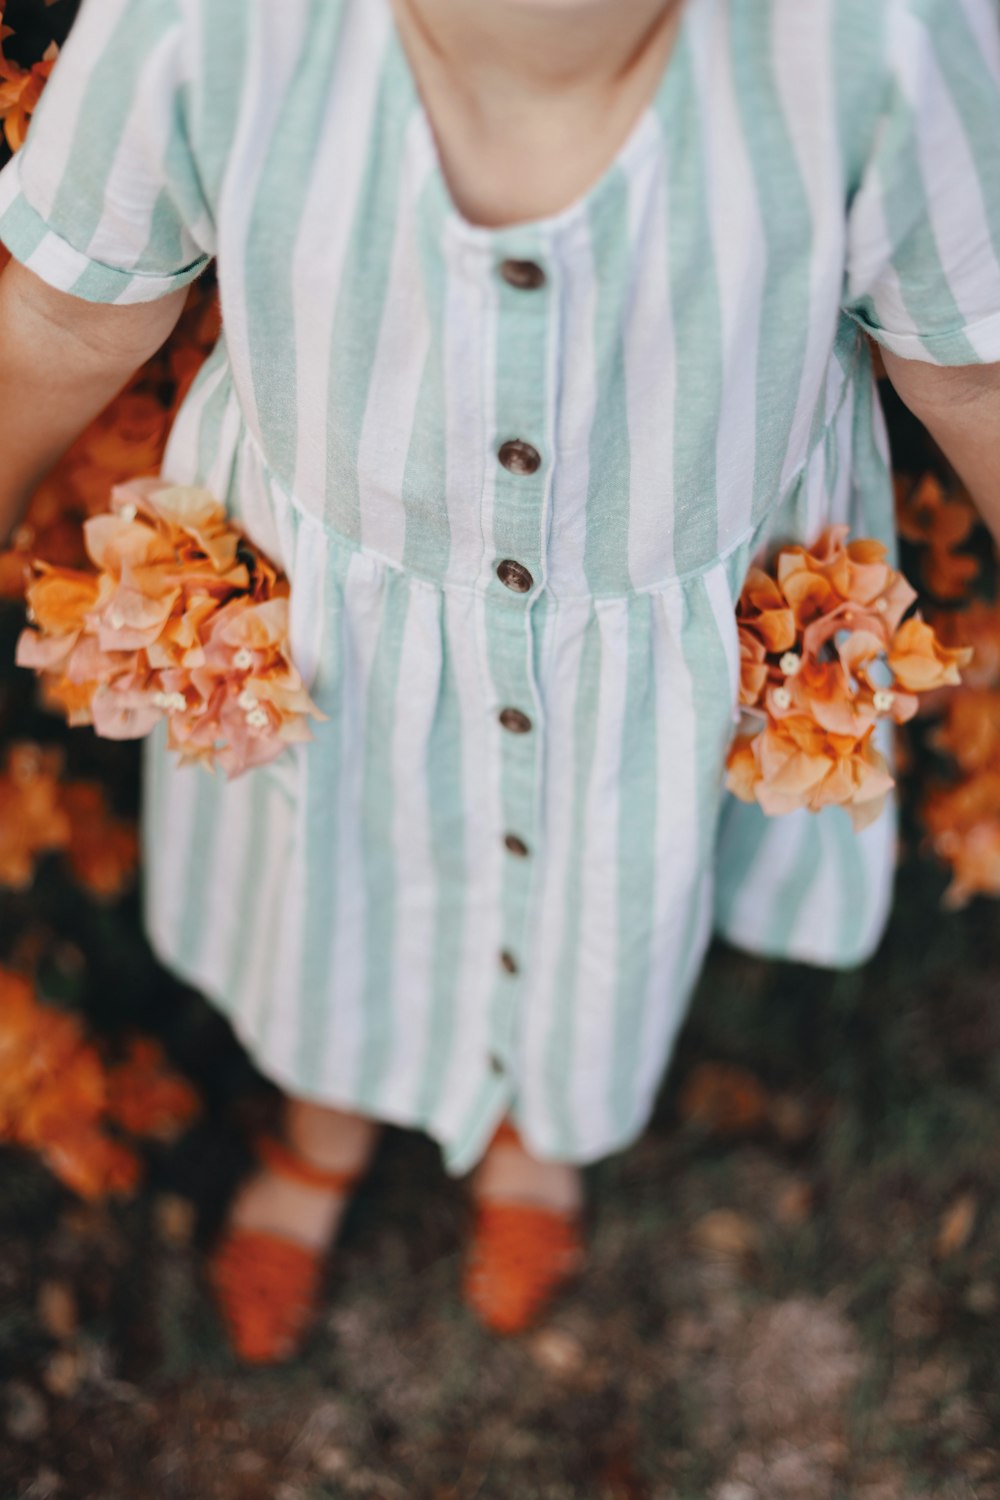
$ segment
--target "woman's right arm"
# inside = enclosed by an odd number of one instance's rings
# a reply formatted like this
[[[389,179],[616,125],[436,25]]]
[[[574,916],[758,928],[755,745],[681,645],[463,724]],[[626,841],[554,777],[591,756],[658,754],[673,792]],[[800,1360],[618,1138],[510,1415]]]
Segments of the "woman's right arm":
[[[188,293],[185,285],[156,300],[125,305],[92,302],[54,288],[14,259],[0,275],[0,547],[7,545],[36,488],[75,439],[118,393],[134,372],[162,346],[177,322]]]

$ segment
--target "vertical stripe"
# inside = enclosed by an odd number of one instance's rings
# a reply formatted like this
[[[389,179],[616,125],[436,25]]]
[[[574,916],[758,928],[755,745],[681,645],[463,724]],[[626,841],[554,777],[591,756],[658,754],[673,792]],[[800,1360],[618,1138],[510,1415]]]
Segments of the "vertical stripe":
[[[621,294],[629,258],[628,219],[628,182],[623,172],[617,172],[590,215],[590,235],[597,252],[594,269],[596,282],[594,344],[596,409],[601,418],[591,426],[589,480],[587,498],[584,570],[589,588],[595,594],[617,593],[629,587],[628,550],[630,459],[628,438],[623,329],[621,325]]]
[[[803,375],[809,327],[812,226],[809,204],[777,86],[774,57],[775,0],[748,0],[733,10],[731,32],[732,64],[744,133],[752,156],[754,179],[767,246],[767,273],[759,308],[760,343],[757,376],[757,432],[753,486],[753,520],[760,520],[776,499]]]
[[[358,460],[379,331],[382,325],[401,190],[400,176],[407,136],[402,117],[408,112],[404,94],[407,76],[394,30],[386,47],[378,89],[378,97],[367,142],[367,154],[343,266],[330,343],[330,363],[327,410],[327,451],[331,461],[325,510],[328,522],[343,535],[360,541],[362,522]]]
[[[294,250],[313,165],[312,146],[329,88],[329,73],[316,60],[328,57],[340,23],[339,7],[326,0],[315,0],[307,7],[300,5],[280,29],[280,61],[275,59],[273,88],[280,104],[269,124],[262,166],[254,190],[243,249],[243,294],[246,300],[247,363],[254,382],[258,428],[268,462],[287,485],[293,481],[296,463],[297,405],[296,353],[292,336],[295,327]],[[272,46],[278,38],[268,33]]]
[[[606,1099],[594,1101],[607,1117],[596,1114],[606,1137],[613,1137],[624,1129],[632,1108],[641,1034],[639,1007],[650,988],[653,932],[656,926],[656,832],[664,803],[670,803],[674,792],[665,784],[655,707],[655,681],[652,665],[654,606],[651,595],[637,596],[627,614],[627,660],[625,665],[619,802],[614,855],[610,868],[616,869],[616,898],[620,929],[616,991],[609,1007],[613,1028],[606,1060]]]
[[[722,379],[721,319],[717,270],[705,199],[706,162],[702,118],[711,101],[698,97],[695,64],[684,55],[688,68],[683,74],[685,131],[673,131],[669,117],[663,122],[669,206],[668,219],[671,299],[678,378],[671,418],[673,426],[673,470],[672,479],[674,522],[673,557],[678,573],[704,565],[716,553],[719,524],[716,473],[718,420],[717,395]],[[695,44],[683,32],[676,45],[684,53]]]

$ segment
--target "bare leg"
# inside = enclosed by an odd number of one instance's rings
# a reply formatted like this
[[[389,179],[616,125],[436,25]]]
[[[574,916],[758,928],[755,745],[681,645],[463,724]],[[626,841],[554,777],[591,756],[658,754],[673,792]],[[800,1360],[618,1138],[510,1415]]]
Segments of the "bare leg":
[[[337,1233],[347,1197],[344,1193],[292,1182],[262,1166],[240,1186],[230,1209],[229,1225],[273,1231],[315,1249],[331,1244]],[[290,1096],[286,1099],[284,1115],[284,1139],[300,1155],[326,1169],[363,1168],[370,1158],[380,1132],[379,1123],[367,1117],[319,1105]]]
[[[475,1196],[496,1200],[536,1203],[565,1211],[579,1209],[583,1199],[582,1177],[579,1169],[571,1164],[540,1160],[532,1156],[521,1144],[501,1140],[491,1145],[472,1176],[472,1190]]]

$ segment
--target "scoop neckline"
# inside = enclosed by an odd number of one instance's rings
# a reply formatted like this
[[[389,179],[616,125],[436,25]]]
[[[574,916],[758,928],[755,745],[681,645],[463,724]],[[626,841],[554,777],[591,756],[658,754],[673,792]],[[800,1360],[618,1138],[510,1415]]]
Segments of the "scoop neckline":
[[[448,183],[434,130],[400,34],[391,0],[380,0],[388,29],[388,45],[407,94],[407,114],[417,131],[431,181],[450,231],[470,243],[488,247],[507,237],[548,239],[562,234],[587,218],[602,198],[614,187],[622,172],[632,168],[660,137],[669,101],[685,68],[690,12],[696,0],[679,0],[681,10],[672,44],[654,91],[611,160],[588,187],[560,211],[547,215],[493,226],[474,224],[457,206]]]

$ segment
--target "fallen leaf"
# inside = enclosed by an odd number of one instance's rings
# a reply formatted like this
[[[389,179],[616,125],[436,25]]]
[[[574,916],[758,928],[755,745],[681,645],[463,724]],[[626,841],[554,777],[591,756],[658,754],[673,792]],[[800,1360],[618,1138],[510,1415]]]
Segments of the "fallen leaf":
[[[963,1248],[971,1235],[975,1222],[978,1205],[975,1196],[970,1193],[963,1193],[956,1198],[946,1210],[942,1217],[934,1246],[934,1253],[939,1258],[947,1258]]]

